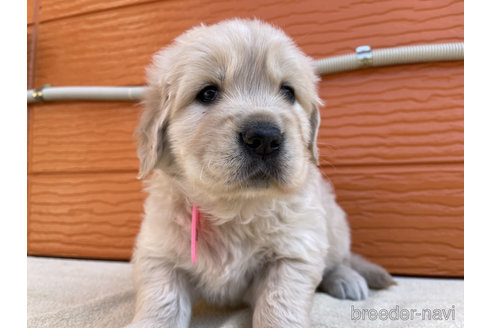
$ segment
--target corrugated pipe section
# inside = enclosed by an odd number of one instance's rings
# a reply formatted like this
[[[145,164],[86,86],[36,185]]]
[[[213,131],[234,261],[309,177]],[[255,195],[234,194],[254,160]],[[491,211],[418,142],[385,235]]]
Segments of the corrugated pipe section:
[[[69,101],[73,100],[102,101],[141,101],[145,87],[105,87],[101,86],[81,87],[54,87],[46,86],[41,89],[27,91],[27,102],[30,103],[42,101]]]
[[[316,60],[316,74],[323,75],[337,73],[371,67],[377,67],[430,62],[451,61],[464,60],[464,43],[449,43],[429,45],[422,45],[377,49],[373,50],[368,46],[361,46],[356,49],[355,53]],[[46,86],[40,89],[27,91],[27,102],[30,103],[46,101],[72,101],[76,100],[95,101],[141,101],[145,87],[54,87]]]

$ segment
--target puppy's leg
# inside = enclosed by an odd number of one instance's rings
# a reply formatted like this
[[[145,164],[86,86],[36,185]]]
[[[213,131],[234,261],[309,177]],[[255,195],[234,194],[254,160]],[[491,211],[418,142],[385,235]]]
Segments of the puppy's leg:
[[[350,266],[360,274],[366,281],[369,288],[374,289],[383,289],[395,284],[396,283],[391,276],[385,269],[378,265],[370,262],[363,258],[363,257],[356,254],[352,253],[350,259]]]
[[[309,316],[315,289],[321,278],[321,271],[317,269],[319,266],[310,265],[296,261],[280,260],[271,264],[265,271],[255,282],[253,293],[253,306],[254,310],[253,319],[253,328],[278,327],[310,327],[310,320]]]
[[[340,264],[324,274],[323,279],[319,287],[323,291],[337,298],[341,299],[362,300],[367,298],[369,293],[368,286],[364,278],[357,272],[351,268],[343,264]]]
[[[175,269],[161,259],[149,258],[134,258],[134,281],[137,291],[136,312],[132,322],[127,328],[152,328],[156,327],[163,328],[167,327],[172,328],[181,328],[188,327],[190,322],[192,306],[192,297],[188,280],[186,276]]]

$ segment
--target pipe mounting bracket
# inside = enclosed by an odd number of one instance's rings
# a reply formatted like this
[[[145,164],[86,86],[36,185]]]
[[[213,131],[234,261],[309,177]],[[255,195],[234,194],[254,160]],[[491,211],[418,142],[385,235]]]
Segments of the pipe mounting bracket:
[[[373,56],[371,47],[367,45],[363,45],[356,48],[356,52],[358,60],[359,67],[362,68],[371,67],[373,63]]]

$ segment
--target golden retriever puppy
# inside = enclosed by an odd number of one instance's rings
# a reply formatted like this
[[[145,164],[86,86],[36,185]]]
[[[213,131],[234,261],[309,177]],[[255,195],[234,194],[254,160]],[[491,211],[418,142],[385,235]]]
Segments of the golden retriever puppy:
[[[312,60],[302,53],[282,31],[258,20],[230,20],[213,25],[193,28],[177,38],[173,44],[157,53],[147,71],[149,89],[145,97],[145,107],[137,132],[141,179],[153,172],[148,184],[144,218],[133,254],[134,281],[137,292],[136,311],[131,327],[188,327],[194,302],[200,297],[211,303],[221,305],[249,304],[253,310],[253,327],[310,327],[309,315],[314,292],[318,288],[338,298],[358,300],[368,297],[368,288],[385,288],[394,281],[384,269],[350,253],[349,228],[343,210],[337,205],[332,187],[325,181],[317,167],[318,157],[316,141],[320,118],[316,76]],[[198,208],[197,228],[193,227],[192,207]],[[196,251],[196,261],[190,254]]]

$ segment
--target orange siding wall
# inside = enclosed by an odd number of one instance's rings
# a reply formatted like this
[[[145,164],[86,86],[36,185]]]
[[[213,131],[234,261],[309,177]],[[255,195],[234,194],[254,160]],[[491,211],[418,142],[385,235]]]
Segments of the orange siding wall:
[[[334,183],[340,202],[348,213],[353,233],[353,249],[399,274],[463,276],[463,62],[451,62],[382,68],[324,76],[320,84],[320,93],[325,103],[319,137],[322,170]],[[145,68],[152,54],[185,30],[201,22],[209,24],[230,17],[256,17],[281,26],[311,57],[318,58],[351,52],[357,45],[368,44],[375,48],[417,44],[463,41],[463,0],[430,1],[422,0],[269,1],[123,0],[34,0],[28,2],[28,43],[36,41],[34,51],[27,56],[35,59],[34,71],[28,71],[36,88],[48,83],[54,86],[79,85],[143,85]],[[139,105],[127,103],[94,103],[75,102],[37,104],[29,107],[28,148],[28,253],[34,255],[128,259],[141,218],[143,195],[140,182],[135,179],[138,164],[132,134],[140,112]],[[39,8],[33,19],[34,6]]]

